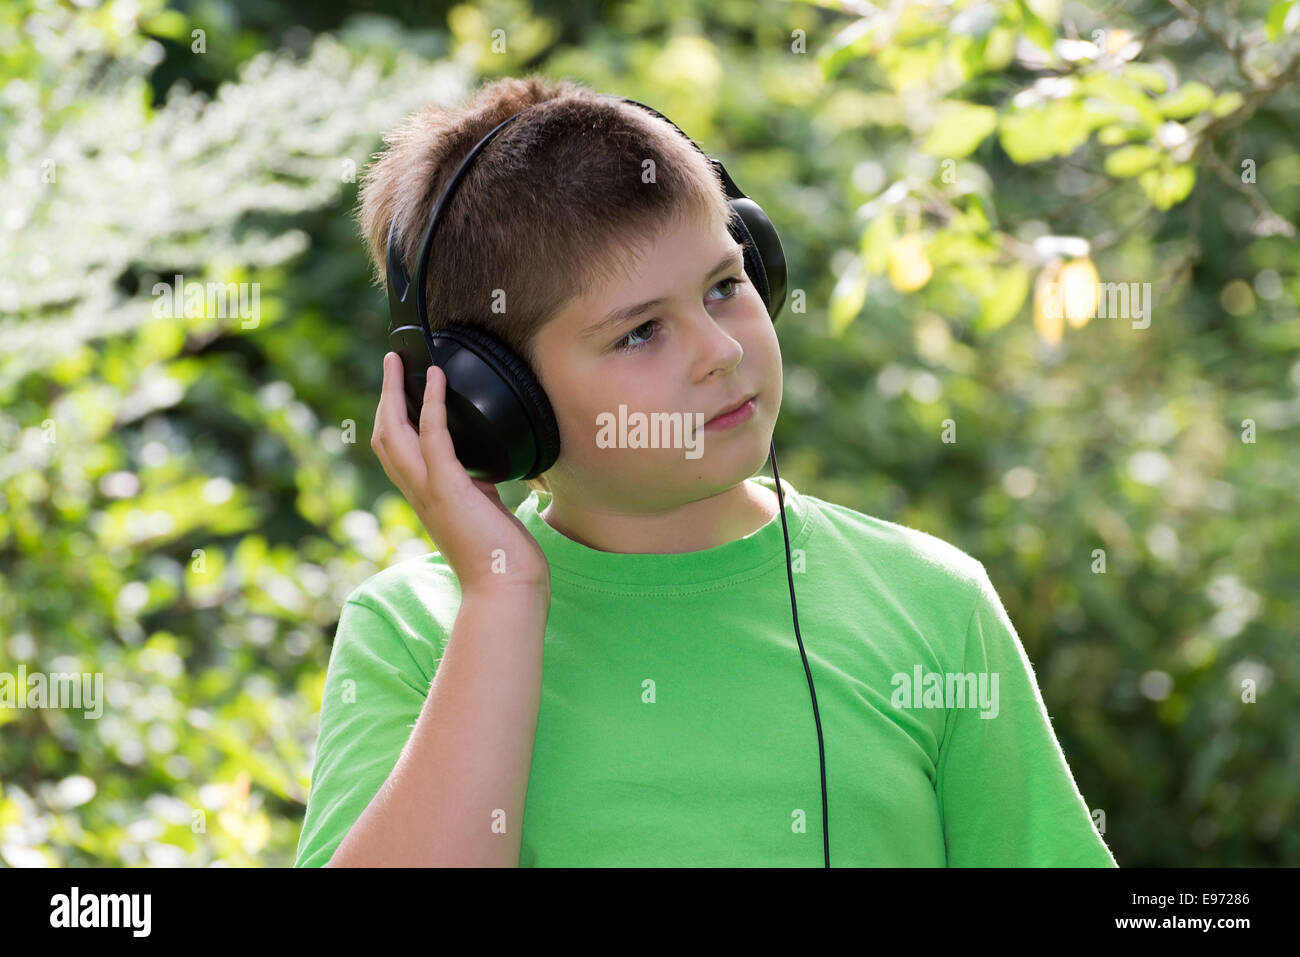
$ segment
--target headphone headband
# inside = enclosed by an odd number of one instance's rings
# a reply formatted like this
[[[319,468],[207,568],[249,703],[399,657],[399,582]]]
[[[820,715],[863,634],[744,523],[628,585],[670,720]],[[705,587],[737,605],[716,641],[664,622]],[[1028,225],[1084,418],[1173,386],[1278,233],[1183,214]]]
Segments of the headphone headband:
[[[475,145],[462,161],[436,202],[423,233],[416,262],[415,289],[415,301],[409,304],[407,297],[411,281],[407,274],[402,258],[400,239],[397,234],[397,216],[391,221],[386,248],[386,261],[388,276],[388,298],[394,325],[416,325],[428,329],[427,316],[427,273],[434,235],[444,210],[454,195],[464,175],[480,153],[501,130],[533,107],[529,106],[499,123]],[[400,281],[394,284],[394,277]]]

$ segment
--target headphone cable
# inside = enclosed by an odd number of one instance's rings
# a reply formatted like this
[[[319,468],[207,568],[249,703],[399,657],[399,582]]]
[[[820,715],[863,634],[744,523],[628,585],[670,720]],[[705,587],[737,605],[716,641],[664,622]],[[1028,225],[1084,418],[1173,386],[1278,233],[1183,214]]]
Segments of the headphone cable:
[[[799,630],[788,532],[781,483],[777,469],[774,441],[770,446],[770,454],[774,479],[777,491],[787,558],[787,571],[795,632],[809,686],[818,738],[822,801],[824,853],[825,867],[830,868],[827,789],[823,737],[814,685],[808,661]]]

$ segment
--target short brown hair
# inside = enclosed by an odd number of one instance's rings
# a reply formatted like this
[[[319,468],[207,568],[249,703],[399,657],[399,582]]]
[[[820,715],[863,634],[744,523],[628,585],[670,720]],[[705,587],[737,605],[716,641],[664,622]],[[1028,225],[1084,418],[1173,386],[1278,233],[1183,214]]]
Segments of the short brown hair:
[[[366,171],[360,191],[357,218],[370,250],[377,283],[384,283],[387,234],[396,216],[407,271],[414,277],[419,243],[434,202],[464,157],[496,124],[528,107],[529,113],[505,127],[477,157],[442,216],[432,244],[426,290],[431,330],[458,321],[480,326],[497,336],[535,368],[534,336],[571,301],[626,272],[656,231],[669,223],[725,224],[730,214],[722,182],[704,156],[672,125],[637,106],[599,95],[574,81],[550,81],[536,73],[520,78],[501,78],[485,84],[458,108],[423,107],[383,138],[387,148]],[[544,476],[526,484],[548,491]]]

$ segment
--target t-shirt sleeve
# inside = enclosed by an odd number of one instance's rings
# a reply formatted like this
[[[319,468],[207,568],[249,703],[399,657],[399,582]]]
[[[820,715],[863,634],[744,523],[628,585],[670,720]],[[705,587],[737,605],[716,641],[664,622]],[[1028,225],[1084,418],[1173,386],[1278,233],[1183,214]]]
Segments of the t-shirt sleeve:
[[[981,563],[973,608],[965,634],[963,674],[986,672],[991,708],[949,707],[939,759],[936,786],[950,867],[1117,867],[1116,862],[1096,828],[1055,735],[1030,662],[995,589]]]
[[[351,598],[343,604],[327,671],[322,701],[318,738],[303,828],[300,836],[295,867],[315,867],[325,865],[391,772],[414,727],[429,691],[433,675],[426,675],[392,621],[378,610]]]

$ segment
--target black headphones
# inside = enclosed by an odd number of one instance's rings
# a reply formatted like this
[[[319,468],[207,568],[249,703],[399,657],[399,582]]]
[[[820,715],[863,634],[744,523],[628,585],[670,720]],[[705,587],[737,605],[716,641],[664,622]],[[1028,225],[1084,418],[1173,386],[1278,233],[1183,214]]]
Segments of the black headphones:
[[[458,460],[471,477],[496,483],[535,478],[556,463],[560,445],[558,426],[551,405],[534,373],[520,356],[486,329],[457,322],[432,332],[428,321],[427,274],[434,233],[442,214],[474,160],[500,131],[534,107],[530,106],[500,122],[469,151],[436,201],[422,236],[413,283],[404,265],[396,215],[390,225],[386,250],[386,280],[390,315],[389,348],[401,356],[408,418],[418,427],[429,365],[439,365],[446,378],[445,398],[447,426]],[[718,172],[732,212],[728,226],[731,236],[743,246],[744,268],[774,322],[787,297],[787,264],[777,232],[763,209],[740,190],[719,160],[708,157],[695,141],[659,111],[626,97],[612,97],[645,110],[676,128]],[[824,747],[813,681],[799,633],[783,496],[773,446],[770,450],[787,556],[787,568],[795,630],[808,680],[818,734],[821,775],[825,867],[830,867]]]

